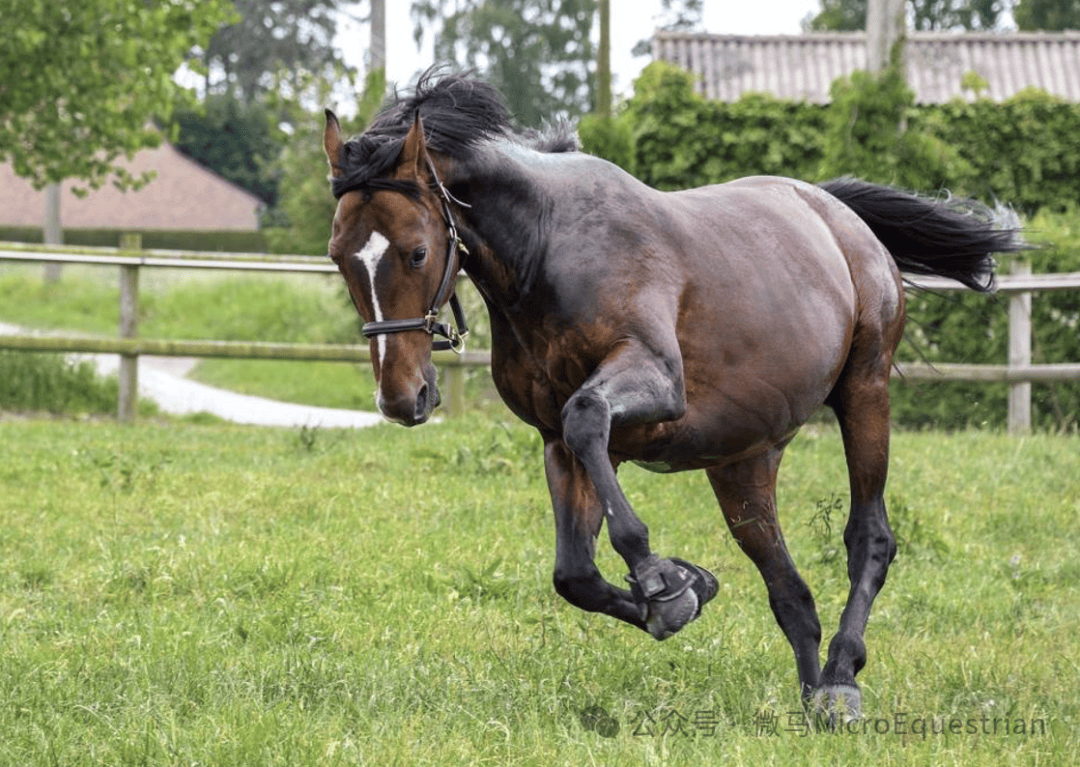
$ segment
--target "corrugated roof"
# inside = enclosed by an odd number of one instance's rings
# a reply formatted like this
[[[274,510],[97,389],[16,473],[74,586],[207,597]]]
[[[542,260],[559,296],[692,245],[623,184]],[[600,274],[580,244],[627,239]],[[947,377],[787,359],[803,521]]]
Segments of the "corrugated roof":
[[[709,99],[731,101],[750,91],[766,91],[782,98],[828,103],[830,84],[837,78],[867,67],[866,33],[818,33],[790,36],[746,36],[657,31],[653,39],[653,58],[676,64],[700,76],[699,91]],[[1080,102],[1080,32],[1050,33],[968,33],[908,32],[905,52],[908,80],[919,103],[941,103],[958,96],[970,100],[975,95],[961,89],[961,80],[966,72],[975,72],[990,84],[981,95],[1000,101],[1029,86],[1035,86],[1073,102]]]

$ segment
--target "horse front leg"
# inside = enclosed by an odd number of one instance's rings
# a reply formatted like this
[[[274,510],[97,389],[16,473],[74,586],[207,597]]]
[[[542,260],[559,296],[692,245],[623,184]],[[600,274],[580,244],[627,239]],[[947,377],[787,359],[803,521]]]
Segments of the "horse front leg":
[[[646,628],[637,604],[629,591],[615,587],[604,579],[594,563],[596,541],[604,519],[603,509],[592,484],[580,463],[561,439],[545,436],[545,469],[556,522],[556,561],[553,576],[554,588],[563,598],[580,609],[607,614],[642,629]]]
[[[636,343],[628,343],[619,354],[605,362],[566,403],[562,412],[563,441],[580,463],[595,491],[600,510],[607,521],[611,545],[628,565],[631,594],[638,610],[639,620],[656,639],[666,639],[699,615],[702,607],[717,591],[717,581],[708,571],[684,561],[657,557],[650,549],[647,526],[637,517],[618,483],[609,448],[611,427],[662,422],[678,418],[685,411],[685,395],[681,375],[681,361],[676,354],[667,360]]]

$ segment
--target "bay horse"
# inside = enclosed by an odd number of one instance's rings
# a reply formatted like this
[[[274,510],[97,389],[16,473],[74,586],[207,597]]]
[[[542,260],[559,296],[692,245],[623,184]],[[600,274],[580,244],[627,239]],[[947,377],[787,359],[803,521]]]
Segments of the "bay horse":
[[[687,191],[657,192],[609,162],[581,153],[569,125],[540,132],[516,130],[498,93],[486,83],[460,75],[422,77],[411,94],[393,99],[359,137],[344,141],[337,118],[327,109],[324,140],[337,207],[329,246],[369,337],[379,408],[387,419],[410,427],[425,422],[439,402],[432,348],[461,348],[463,318],[453,290],[460,269],[475,283],[491,317],[493,383],[513,414],[540,431],[555,522],[554,589],[572,605],[618,618],[663,640],[697,617],[717,591],[717,581],[704,567],[653,553],[647,531],[617,483],[616,468],[627,460],[658,472],[704,469],[733,536],[761,573],[775,618],[793,648],[803,701],[849,718],[860,714],[861,694],[855,678],[867,659],[863,631],[896,549],[884,502],[890,435],[888,386],[893,355],[905,325],[902,271],[948,276],[980,292],[993,289],[993,254],[1024,247],[1015,230],[998,228],[989,209],[972,200],[932,200],[850,178],[814,185],[787,178],[753,177]],[[819,657],[821,630],[811,592],[791,561],[777,517],[774,488],[783,451],[803,423],[824,403],[834,410],[841,431],[850,481],[850,512],[844,533],[851,590],[823,669]],[[627,564],[629,590],[607,583],[594,563],[596,540],[606,520],[611,545]],[[458,326],[437,321],[438,310],[449,302]]]

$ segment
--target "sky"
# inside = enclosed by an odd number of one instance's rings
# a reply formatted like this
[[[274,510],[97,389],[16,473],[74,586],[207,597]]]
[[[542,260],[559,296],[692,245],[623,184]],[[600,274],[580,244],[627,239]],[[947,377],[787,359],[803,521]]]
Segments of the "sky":
[[[820,11],[820,0],[704,0],[703,28],[706,32],[718,34],[798,34],[801,30],[800,22],[808,15]],[[631,48],[640,40],[650,38],[660,16],[661,0],[612,0],[612,62],[614,90],[617,95],[631,94],[633,80],[650,60],[648,56],[635,58],[630,55]],[[413,39],[413,25],[409,13],[411,2],[407,0],[388,0],[387,5],[387,80],[404,87],[410,84],[416,72],[434,63],[429,49],[419,52]],[[362,66],[368,39],[368,27],[358,24],[344,24],[337,40],[350,64]]]

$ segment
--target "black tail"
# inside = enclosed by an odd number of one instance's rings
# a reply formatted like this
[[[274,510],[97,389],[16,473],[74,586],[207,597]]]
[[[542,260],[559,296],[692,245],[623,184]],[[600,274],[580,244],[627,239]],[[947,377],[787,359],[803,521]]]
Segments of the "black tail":
[[[1017,219],[1010,209],[997,212],[975,200],[956,198],[933,200],[919,197],[888,187],[850,178],[842,178],[820,184],[822,188],[843,202],[862,218],[890,253],[901,270],[912,274],[935,275],[951,278],[976,291],[991,292],[994,288],[994,253],[1017,252],[1028,248],[1021,237]]]

